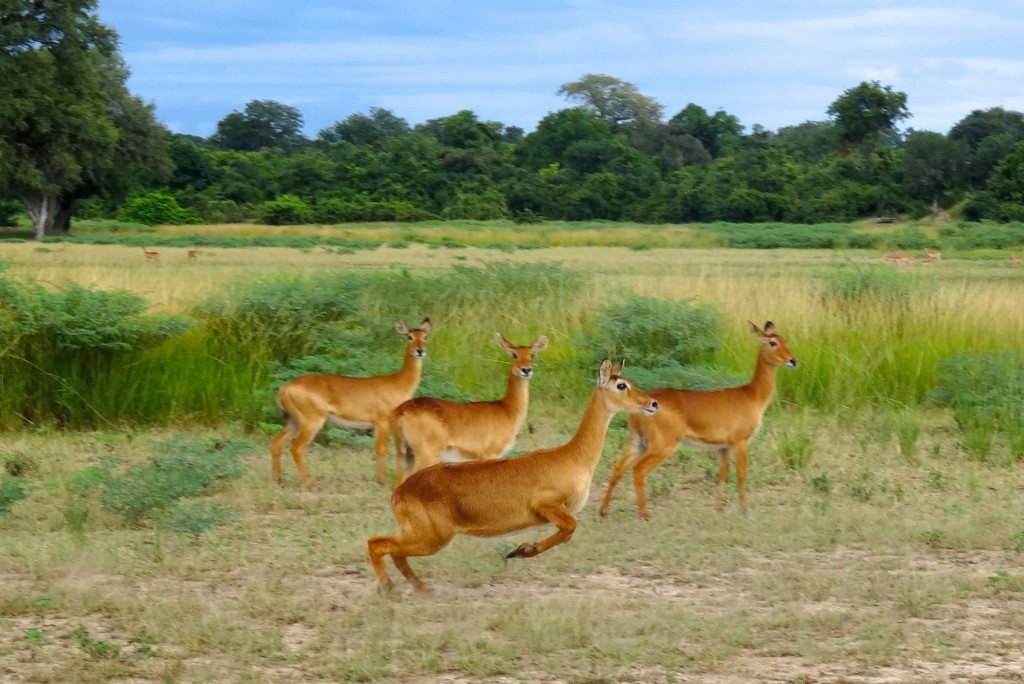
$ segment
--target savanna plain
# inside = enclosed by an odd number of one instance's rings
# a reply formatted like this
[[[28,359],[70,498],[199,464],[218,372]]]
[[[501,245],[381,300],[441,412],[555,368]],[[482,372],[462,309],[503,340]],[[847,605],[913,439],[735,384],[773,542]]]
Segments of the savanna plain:
[[[568,245],[526,249],[457,245],[406,243],[360,248],[201,247],[193,260],[182,247],[159,247],[159,259],[146,259],[136,245],[0,243],[5,287],[131,291],[144,300],[147,316],[189,319],[189,326],[137,350],[108,350],[91,360],[33,357],[8,339],[0,394],[5,407],[0,498],[0,680],[7,682],[721,682],[1011,682],[1024,680],[1024,380],[1024,268],[1001,251],[949,253],[926,265],[884,263],[878,250],[681,248]],[[434,557],[410,559],[434,593],[419,595],[397,575],[396,590],[382,596],[367,558],[366,538],[395,531],[387,487],[375,482],[372,436],[349,430],[325,429],[306,457],[316,486],[307,492],[287,456],[282,487],[270,478],[269,439],[279,427],[272,391],[302,371],[368,375],[398,369],[403,348],[394,320],[417,323],[426,315],[433,321],[420,393],[463,400],[497,398],[504,390],[507,358],[491,339],[496,330],[518,345],[547,334],[551,344],[537,357],[528,416],[511,456],[566,442],[577,426],[602,358],[625,356],[625,375],[646,388],[667,385],[709,387],[745,382],[753,369],[758,347],[745,322],[774,322],[800,364],[779,370],[776,394],[750,447],[749,512],[741,513],[732,481],[722,514],[714,510],[717,465],[711,452],[682,447],[646,480],[652,519],[640,519],[628,473],[603,519],[597,512],[612,466],[627,446],[625,420],[615,419],[572,540],[530,560],[505,560],[508,550],[551,533],[546,527],[495,540],[460,537]],[[171,505],[143,497],[172,471],[185,478],[208,474]],[[53,374],[54,404],[17,398],[40,374]]]

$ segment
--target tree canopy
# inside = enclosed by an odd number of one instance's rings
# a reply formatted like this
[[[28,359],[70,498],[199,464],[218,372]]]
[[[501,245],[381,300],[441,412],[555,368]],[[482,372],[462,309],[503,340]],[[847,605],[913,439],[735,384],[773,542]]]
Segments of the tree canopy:
[[[95,0],[69,0],[61,3],[38,0],[6,0],[0,10],[0,81],[5,84],[5,96],[0,99],[0,192],[24,201],[37,237],[67,230],[76,200],[88,196],[122,194],[134,180],[161,180],[169,169],[164,129],[156,123],[152,107],[130,95],[124,84],[129,73],[117,51],[117,35],[98,21]]]

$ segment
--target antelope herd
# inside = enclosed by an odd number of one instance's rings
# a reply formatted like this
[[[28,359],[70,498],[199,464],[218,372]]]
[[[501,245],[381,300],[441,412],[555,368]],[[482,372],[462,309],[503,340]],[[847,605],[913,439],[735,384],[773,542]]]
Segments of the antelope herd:
[[[408,557],[435,555],[458,534],[493,538],[551,522],[556,532],[538,542],[521,544],[506,557],[531,557],[570,540],[577,526],[575,515],[586,503],[611,419],[618,413],[627,413],[630,439],[626,453],[616,465],[599,513],[606,516],[614,487],[627,468],[633,468],[638,508],[643,519],[649,518],[644,487],[645,476],[683,443],[717,450],[719,462],[717,509],[722,510],[731,456],[735,461],[741,510],[746,511],[747,448],[774,393],[776,368],[798,365],[771,320],[762,328],[747,322],[760,347],[752,380],[743,386],[707,392],[665,388],[644,392],[622,375],[625,361],[615,366],[608,358],[600,364],[598,379],[574,436],[565,444],[506,459],[527,414],[529,380],[534,376],[533,357],[549,345],[543,334],[528,345],[515,345],[498,332],[493,339],[511,358],[504,397],[492,401],[457,402],[428,397],[411,398],[419,386],[431,322],[427,317],[413,330],[399,319],[394,329],[406,339],[402,366],[393,374],[367,377],[315,374],[301,376],[279,387],[276,401],[285,426],[271,441],[272,475],[281,484],[281,454],[287,444],[306,489],[314,486],[304,461],[305,450],[327,422],[345,427],[374,430],[378,483],[385,481],[388,437],[393,437],[397,461],[397,475],[390,503],[399,527],[397,534],[371,537],[367,542],[370,560],[382,590],[392,587],[383,559],[387,556],[417,591],[430,591],[409,566]]]

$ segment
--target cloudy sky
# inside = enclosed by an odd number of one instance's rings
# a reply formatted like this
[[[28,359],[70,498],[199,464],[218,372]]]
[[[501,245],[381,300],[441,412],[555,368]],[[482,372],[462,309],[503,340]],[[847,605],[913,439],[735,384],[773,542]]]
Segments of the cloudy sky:
[[[904,126],[944,132],[972,110],[999,106],[1024,112],[1024,1],[902,0],[760,2],[756,0],[291,0],[175,0],[171,2],[100,0],[100,19],[120,32],[122,53],[131,68],[130,90],[156,105],[158,117],[176,132],[210,136],[220,119],[254,99],[273,99],[301,110],[309,136],[355,112],[383,106],[414,124],[469,108],[481,118],[533,130],[545,114],[571,105],[555,94],[559,86],[589,73],[607,74],[635,84],[640,92],[663,103],[668,118],[692,102],[712,112],[720,108],[738,117],[747,130],[755,123],[770,129],[827,118],[826,109],[845,90],[869,79],[907,93],[911,117]]]

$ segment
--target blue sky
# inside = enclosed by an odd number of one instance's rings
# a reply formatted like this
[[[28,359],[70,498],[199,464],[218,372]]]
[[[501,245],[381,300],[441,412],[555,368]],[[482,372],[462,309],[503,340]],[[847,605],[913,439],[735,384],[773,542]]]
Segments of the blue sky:
[[[845,90],[868,79],[907,93],[911,117],[903,126],[945,132],[972,110],[999,106],[1024,112],[1024,1],[974,3],[958,0],[760,2],[752,0],[505,0],[400,0],[347,2],[343,0],[175,0],[171,2],[100,0],[100,19],[120,32],[122,53],[131,69],[130,90],[156,105],[158,118],[176,132],[210,136],[220,119],[254,99],[273,99],[301,110],[309,136],[355,112],[383,106],[414,124],[469,108],[481,118],[533,130],[545,114],[571,105],[556,94],[558,87],[587,73],[607,74],[635,84],[640,92],[663,103],[667,119],[690,103],[736,115],[747,129],[757,122],[769,129],[827,118],[826,109]]]

